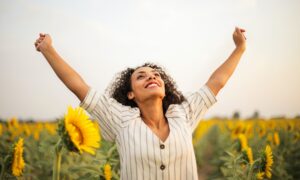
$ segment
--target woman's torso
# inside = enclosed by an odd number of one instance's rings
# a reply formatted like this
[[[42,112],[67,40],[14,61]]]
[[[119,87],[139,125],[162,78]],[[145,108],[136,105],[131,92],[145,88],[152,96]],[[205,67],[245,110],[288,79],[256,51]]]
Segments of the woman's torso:
[[[169,179],[173,180],[180,179],[197,179],[197,170],[196,163],[192,141],[192,136],[191,132],[188,128],[185,118],[186,118],[184,113],[180,113],[180,111],[174,107],[174,112],[168,111],[167,115],[170,131],[168,137],[164,142],[145,124],[139,116],[133,119],[124,127],[121,130],[116,138],[117,147],[120,155],[121,167],[121,179]]]

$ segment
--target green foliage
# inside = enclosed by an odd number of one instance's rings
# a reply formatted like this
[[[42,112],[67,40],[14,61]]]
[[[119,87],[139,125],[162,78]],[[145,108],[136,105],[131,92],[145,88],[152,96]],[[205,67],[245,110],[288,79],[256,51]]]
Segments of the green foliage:
[[[65,180],[74,179],[100,179],[104,177],[102,168],[105,163],[109,162],[112,168],[112,179],[120,179],[119,175],[120,173],[119,171],[120,167],[119,156],[115,144],[102,140],[101,143],[101,147],[96,151],[96,155],[94,156],[87,153],[79,154],[74,152],[70,152],[63,148],[62,151],[61,170],[60,175],[61,179],[67,179]],[[44,129],[39,133],[39,140],[34,139],[33,135],[25,136],[25,134],[20,134],[24,139],[24,158],[26,163],[23,175],[23,179],[40,180],[40,179],[47,180],[52,180],[53,166],[53,160],[55,155],[54,148],[60,137],[56,134],[57,135],[52,135]],[[1,156],[0,161],[2,162],[4,157],[8,154],[14,140],[10,140],[11,134],[9,131],[5,131],[0,137],[0,154]],[[5,179],[17,179],[10,175],[6,175]]]
[[[295,127],[294,131],[287,130],[282,128],[268,128],[265,134],[260,136],[254,132],[260,132],[260,127],[256,124],[254,124],[252,137],[248,137],[248,146],[252,148],[254,163],[251,167],[246,152],[240,150],[240,144],[237,139],[232,138],[232,132],[229,128],[224,131],[224,125],[228,122],[224,121],[213,125],[203,137],[199,141],[194,144],[198,167],[205,178],[206,179],[212,179],[249,180],[256,179],[256,174],[260,169],[264,169],[265,159],[263,155],[266,146],[268,143],[271,147],[273,155],[272,175],[272,179],[277,180],[300,179],[300,143],[299,139],[295,139],[296,133],[299,133],[298,128],[300,127]],[[274,135],[275,130],[279,132],[280,142],[278,146],[268,140],[268,134]]]

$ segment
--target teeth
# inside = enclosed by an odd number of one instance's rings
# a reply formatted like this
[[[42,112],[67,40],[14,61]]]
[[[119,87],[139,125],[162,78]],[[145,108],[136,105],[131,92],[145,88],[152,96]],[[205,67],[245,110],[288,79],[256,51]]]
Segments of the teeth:
[[[148,85],[147,89],[148,88],[151,87],[155,87],[156,86],[157,88],[158,85],[153,83],[153,84]]]

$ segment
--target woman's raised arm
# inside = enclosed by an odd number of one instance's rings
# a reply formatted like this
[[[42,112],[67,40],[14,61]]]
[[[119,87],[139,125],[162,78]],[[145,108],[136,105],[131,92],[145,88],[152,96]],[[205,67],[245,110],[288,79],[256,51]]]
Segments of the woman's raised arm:
[[[240,60],[240,59],[246,48],[246,38],[243,33],[246,31],[237,27],[236,27],[234,32],[233,35],[233,39],[236,46],[234,50],[225,62],[213,72],[206,84],[212,91],[216,96],[222,87],[223,88],[233,73],[237,66]]]
[[[70,90],[78,97],[80,101],[83,101],[88,91],[89,87],[77,72],[63,60],[63,59],[56,51],[52,45],[52,40],[50,36],[51,35],[40,33],[39,37],[34,44],[35,44],[36,50],[42,53],[56,74],[59,78],[67,87]]]

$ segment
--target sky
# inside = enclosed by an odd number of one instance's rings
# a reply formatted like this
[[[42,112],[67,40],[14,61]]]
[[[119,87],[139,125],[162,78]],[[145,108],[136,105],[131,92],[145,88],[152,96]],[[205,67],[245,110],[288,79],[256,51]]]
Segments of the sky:
[[[234,72],[223,88],[217,95],[217,102],[207,112],[204,117],[224,116],[231,117],[235,111],[239,111],[242,118],[247,118],[257,110],[263,118],[270,118],[276,116],[294,117],[300,113],[300,2],[296,0],[224,0],[220,1],[212,0],[207,1],[195,0],[115,0],[107,1],[99,0],[73,1],[0,0],[0,118],[7,119],[14,117],[21,119],[50,120],[61,117],[66,112],[68,104],[76,108],[80,102],[75,95],[65,87],[55,74],[48,63],[40,53],[35,50],[34,43],[40,32],[50,34],[55,48],[68,64],[74,68],[89,85],[102,92],[113,79],[114,75],[128,67],[134,67],[145,62],[152,62],[163,66],[176,82],[179,90],[184,93],[195,91],[202,87],[213,73],[229,56],[235,47],[232,36],[235,26],[244,28],[247,39],[247,48]]]

